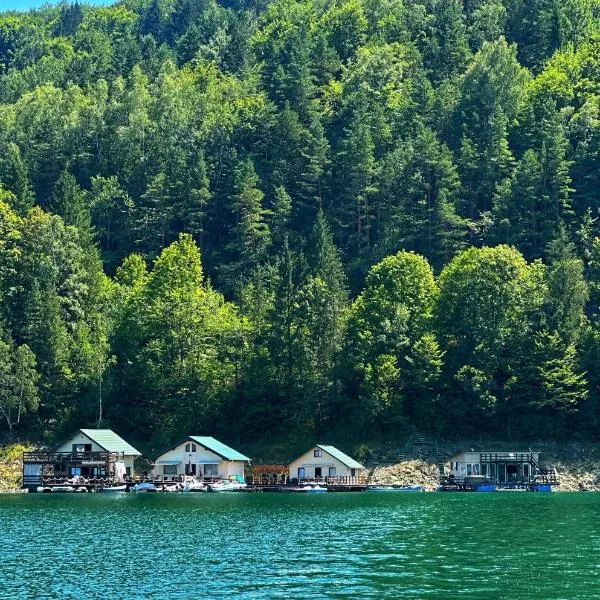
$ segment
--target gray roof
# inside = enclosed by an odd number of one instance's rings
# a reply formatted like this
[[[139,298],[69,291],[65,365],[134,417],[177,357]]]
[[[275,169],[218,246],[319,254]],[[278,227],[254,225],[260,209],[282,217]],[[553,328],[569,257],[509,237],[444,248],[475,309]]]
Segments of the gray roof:
[[[109,452],[123,453],[125,455],[141,456],[141,453],[129,444],[113,431],[109,429],[79,429],[82,433],[94,442]]]
[[[347,455],[335,447],[326,445],[318,445],[317,447],[323,450],[349,468],[354,469],[364,469],[365,467],[352,458]]]
[[[195,441],[204,447],[227,460],[245,461],[250,462],[251,459],[244,455],[212,437],[206,436],[188,436],[191,440]]]

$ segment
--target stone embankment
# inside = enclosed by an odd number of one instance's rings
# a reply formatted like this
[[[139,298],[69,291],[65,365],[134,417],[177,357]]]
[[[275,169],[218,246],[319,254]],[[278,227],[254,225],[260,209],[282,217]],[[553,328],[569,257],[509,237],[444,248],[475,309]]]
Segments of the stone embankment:
[[[600,491],[600,464],[596,462],[584,461],[556,461],[551,464],[557,471],[560,484],[556,491]]]
[[[425,491],[436,490],[440,482],[440,474],[437,466],[421,459],[411,459],[388,465],[380,465],[375,467],[369,483],[377,485],[422,485]],[[594,461],[576,460],[557,460],[550,463],[556,469],[560,483],[556,490],[561,492],[584,491],[600,491],[600,463]]]
[[[410,485],[422,485],[426,491],[433,491],[439,486],[440,480],[439,470],[437,466],[420,459],[402,461],[391,465],[381,465],[376,467],[373,472],[369,483],[379,485],[397,485],[401,486]]]

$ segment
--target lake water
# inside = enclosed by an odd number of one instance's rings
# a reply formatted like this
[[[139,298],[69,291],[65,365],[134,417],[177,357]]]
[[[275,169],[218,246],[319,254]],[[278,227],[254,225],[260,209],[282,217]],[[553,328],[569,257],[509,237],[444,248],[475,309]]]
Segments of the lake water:
[[[600,597],[600,494],[544,494],[522,493],[471,494],[377,493],[310,494],[137,494],[0,495],[0,598],[9,598],[405,598],[528,598],[567,599]]]

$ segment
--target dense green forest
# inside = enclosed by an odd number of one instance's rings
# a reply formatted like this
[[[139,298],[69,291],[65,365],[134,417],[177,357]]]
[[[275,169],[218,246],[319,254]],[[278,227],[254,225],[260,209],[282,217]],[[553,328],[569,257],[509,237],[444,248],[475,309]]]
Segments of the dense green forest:
[[[0,12],[0,408],[6,433],[49,439],[77,427],[99,423],[155,447],[184,433],[205,433],[258,442],[297,437],[356,441],[398,437],[411,426],[438,436],[596,437],[600,421],[600,0],[125,0],[101,9],[71,2],[26,13]]]

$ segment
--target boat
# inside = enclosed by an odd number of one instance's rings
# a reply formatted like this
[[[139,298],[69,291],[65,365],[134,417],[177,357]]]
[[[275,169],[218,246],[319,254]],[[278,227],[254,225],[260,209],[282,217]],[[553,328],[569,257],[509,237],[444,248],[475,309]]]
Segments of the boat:
[[[242,482],[234,481],[223,481],[219,482],[213,483],[206,485],[206,492],[226,492],[241,491],[247,488],[247,484]]]
[[[327,487],[322,486],[317,483],[308,483],[303,486],[304,487],[303,491],[309,493],[327,493],[328,491]]]
[[[51,492],[68,493],[73,492],[76,490],[71,486],[52,486],[51,488]]]
[[[197,480],[194,476],[186,476],[181,486],[181,491],[186,492],[202,492],[207,491],[205,486],[202,482]]]
[[[126,492],[127,490],[127,486],[125,485],[114,485],[116,486],[111,486],[103,487],[100,491],[103,493]]]
[[[178,493],[183,491],[183,484],[179,483],[175,483],[175,484],[164,486],[161,489],[162,492],[167,493]]]
[[[423,492],[423,486],[419,485],[407,485],[403,486],[395,485],[370,485],[367,487],[367,491],[400,492]]]
[[[145,492],[156,492],[157,490],[156,486],[153,483],[149,482],[142,482],[144,483],[139,483],[133,486],[131,489],[132,492],[136,492],[140,493]]]

